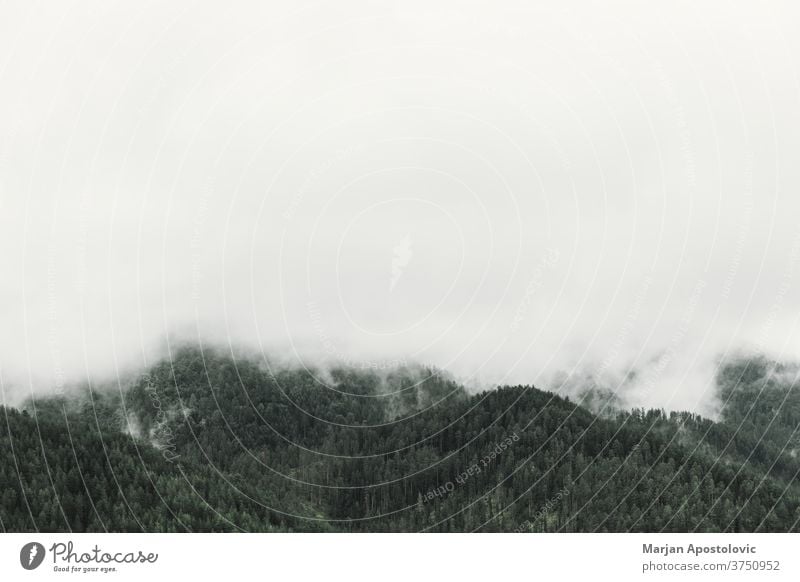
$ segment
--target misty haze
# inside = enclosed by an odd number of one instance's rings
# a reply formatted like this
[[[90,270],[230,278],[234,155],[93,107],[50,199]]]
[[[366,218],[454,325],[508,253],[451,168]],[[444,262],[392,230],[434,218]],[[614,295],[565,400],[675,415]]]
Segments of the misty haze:
[[[0,388],[6,428],[0,431],[0,531],[797,531],[800,518],[800,399],[796,390],[800,374],[800,163],[800,10],[788,3],[559,3],[342,2],[323,4],[302,1],[278,3],[80,3],[76,6],[11,1],[0,9]]]

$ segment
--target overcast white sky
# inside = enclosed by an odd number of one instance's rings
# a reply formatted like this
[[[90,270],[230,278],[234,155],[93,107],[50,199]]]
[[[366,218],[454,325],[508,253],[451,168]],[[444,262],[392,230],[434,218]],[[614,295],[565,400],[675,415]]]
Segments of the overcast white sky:
[[[784,359],[800,358],[800,224],[800,10],[793,2],[546,2],[378,2],[337,2],[224,3],[88,2],[7,2],[0,5],[0,368],[5,397],[142,367],[163,348],[166,338],[192,337],[241,344],[284,356],[375,363],[401,358],[436,364],[479,383],[522,382],[557,388],[558,373],[598,375],[613,386],[632,368],[638,379],[623,386],[630,403],[712,411],[711,382],[717,358],[744,348]]]

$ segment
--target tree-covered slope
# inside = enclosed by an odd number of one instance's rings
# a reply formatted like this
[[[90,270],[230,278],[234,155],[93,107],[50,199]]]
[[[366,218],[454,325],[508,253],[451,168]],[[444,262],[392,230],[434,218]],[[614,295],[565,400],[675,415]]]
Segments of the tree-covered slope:
[[[188,531],[797,531],[800,502],[792,427],[797,415],[771,399],[744,413],[748,392],[763,374],[738,380],[730,367],[720,377],[724,406],[719,424],[692,414],[637,410],[600,418],[567,399],[527,386],[513,386],[471,395],[441,372],[403,367],[390,373],[349,369],[317,370],[276,370],[258,362],[206,350],[185,349],[155,366],[122,391],[90,390],[65,398],[38,399],[21,410],[1,409],[6,426],[0,433],[0,526],[6,531]]]

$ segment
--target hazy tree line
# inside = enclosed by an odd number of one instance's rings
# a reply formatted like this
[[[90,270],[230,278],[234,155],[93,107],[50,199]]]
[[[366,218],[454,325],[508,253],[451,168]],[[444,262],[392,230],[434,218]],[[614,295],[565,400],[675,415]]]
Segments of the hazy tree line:
[[[797,531],[800,506],[795,449],[800,403],[775,366],[760,360],[730,366],[720,375],[721,399],[726,403],[719,423],[688,413],[636,410],[599,417],[576,403],[529,386],[512,386],[471,396],[444,374],[409,368],[381,374],[344,368],[316,375],[293,370],[271,371],[257,362],[235,360],[215,352],[184,349],[171,360],[157,364],[122,393],[88,388],[75,396],[32,400],[23,409],[1,408],[5,426],[0,432],[0,527],[4,531],[536,531]]]

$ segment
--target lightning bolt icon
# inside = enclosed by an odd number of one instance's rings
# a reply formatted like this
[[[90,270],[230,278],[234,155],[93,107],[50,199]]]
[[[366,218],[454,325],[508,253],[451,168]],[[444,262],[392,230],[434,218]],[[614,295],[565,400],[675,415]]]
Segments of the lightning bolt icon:
[[[33,545],[30,550],[29,556],[29,560],[28,565],[31,565],[38,552],[38,547],[35,545]]]

